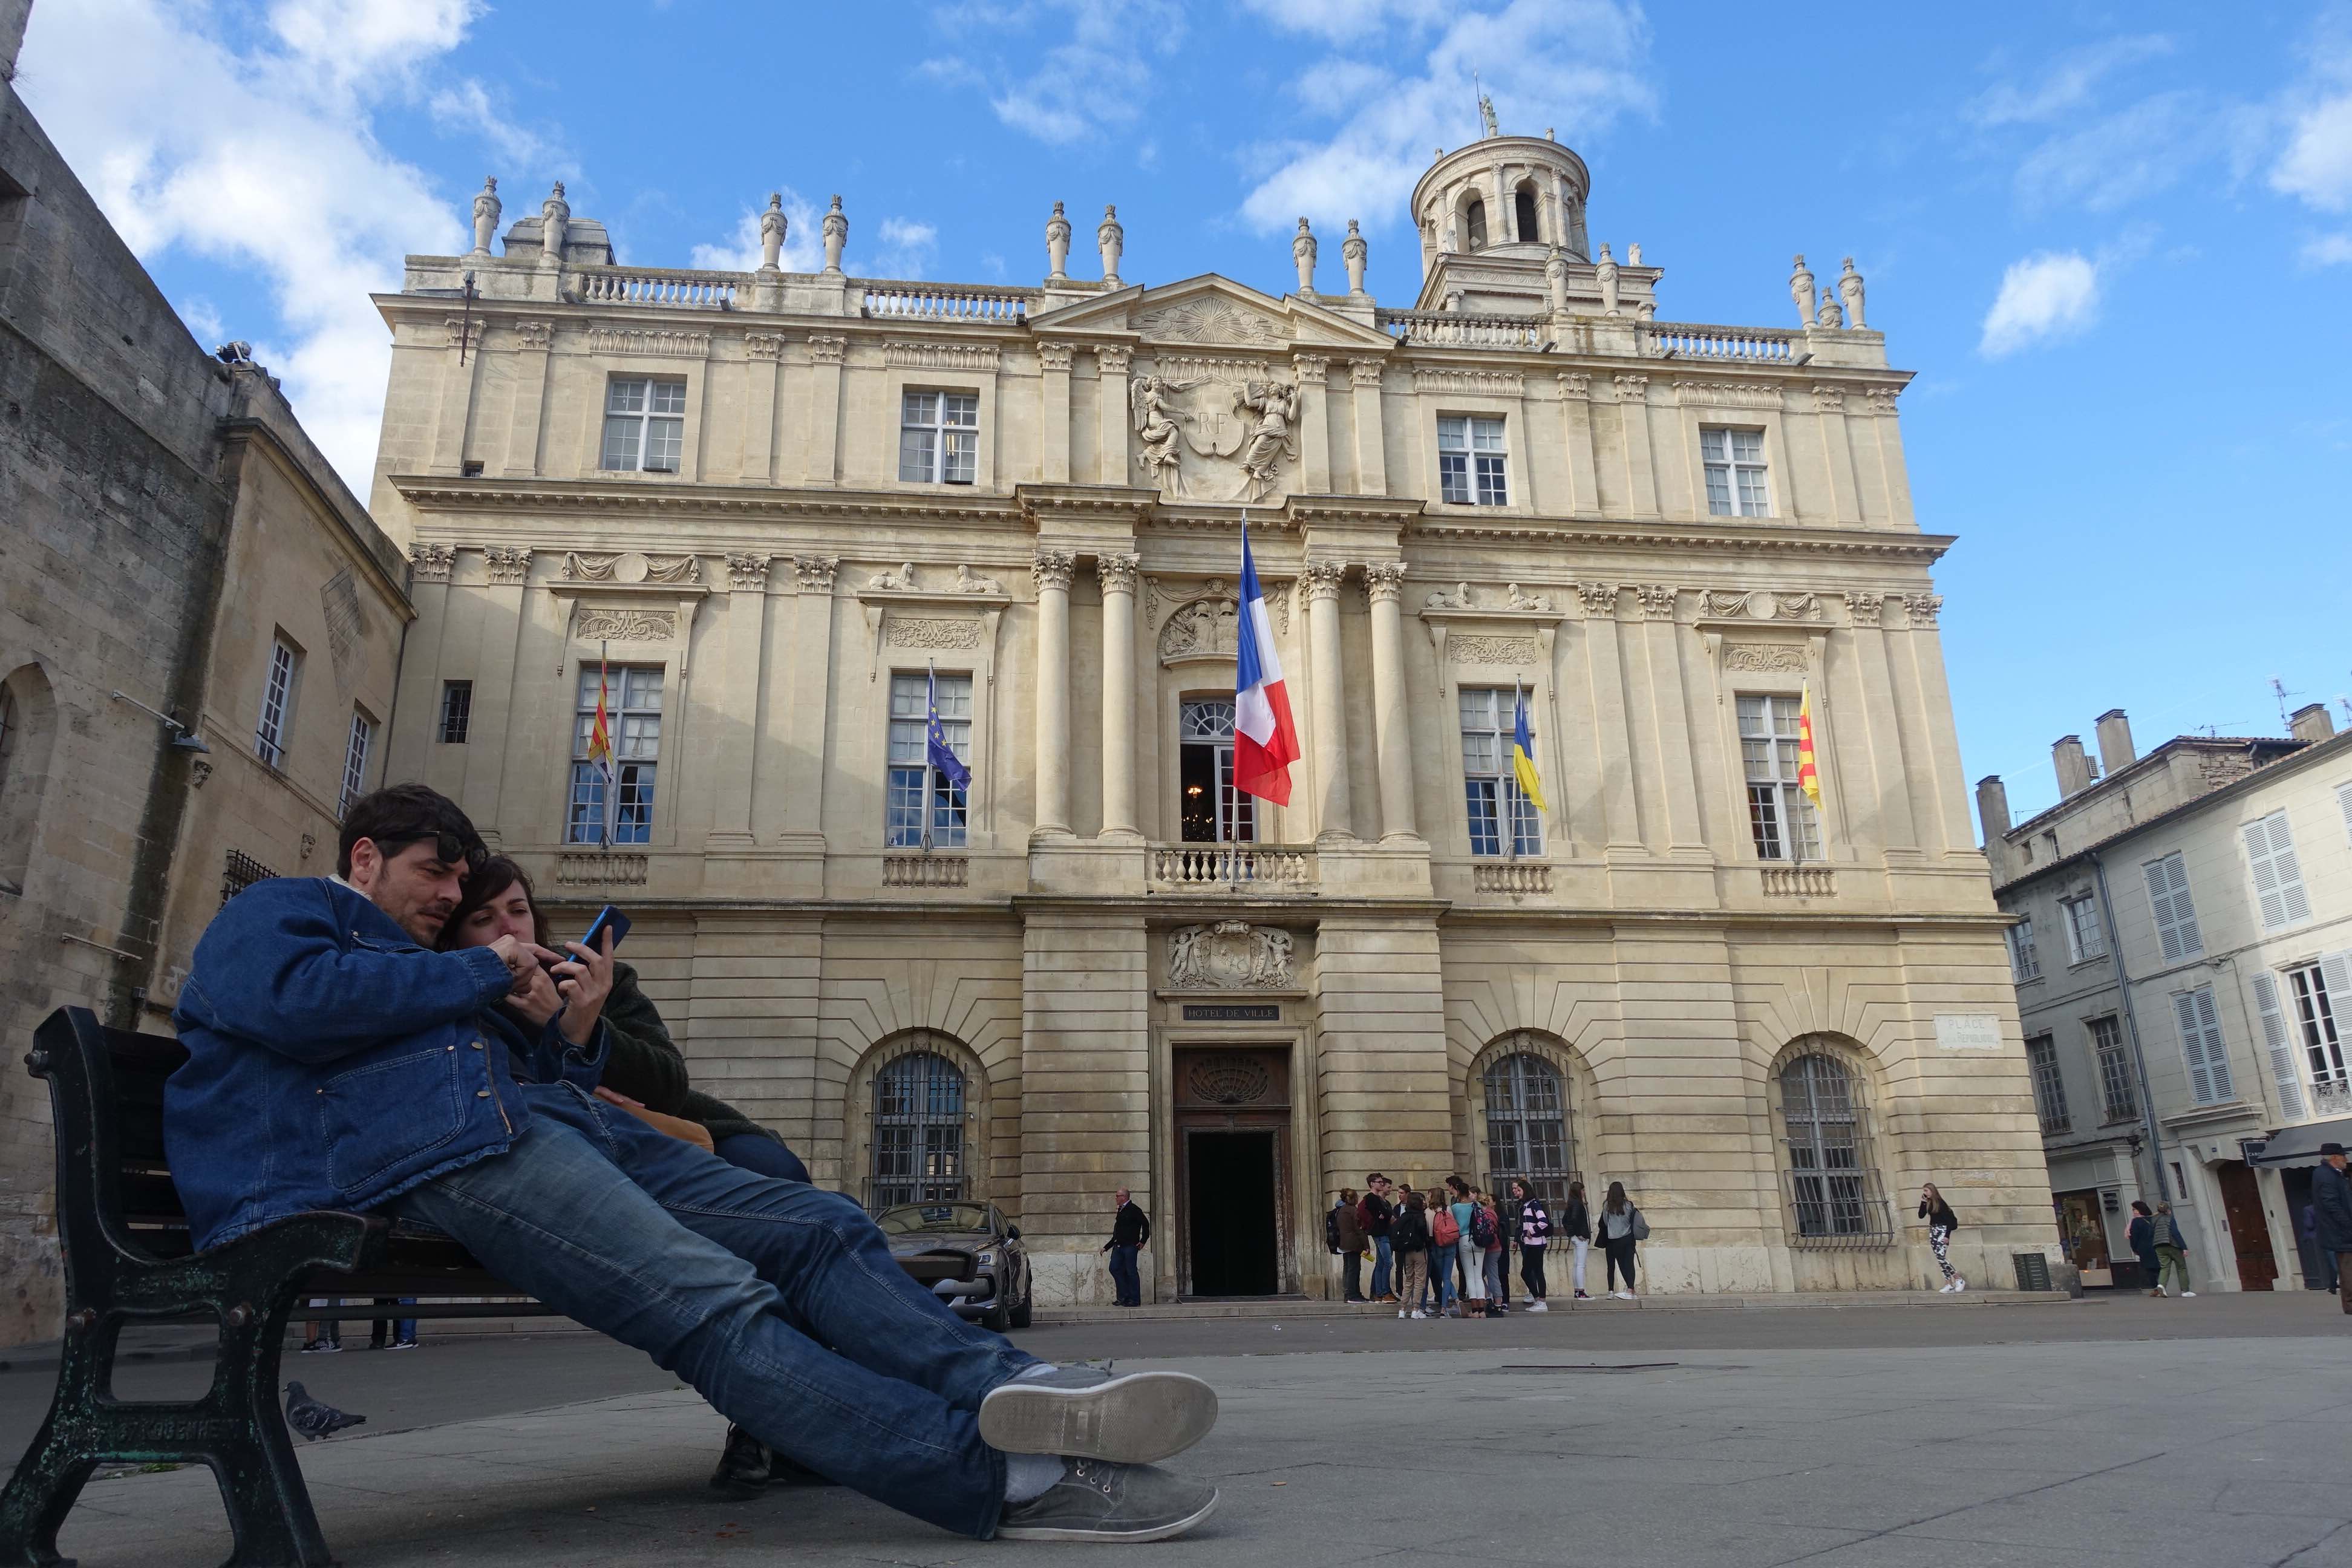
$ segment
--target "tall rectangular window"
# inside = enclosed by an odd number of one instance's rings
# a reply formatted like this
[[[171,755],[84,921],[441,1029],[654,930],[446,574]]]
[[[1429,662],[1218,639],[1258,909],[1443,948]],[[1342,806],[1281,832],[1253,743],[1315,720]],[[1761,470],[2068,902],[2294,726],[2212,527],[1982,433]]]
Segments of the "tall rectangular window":
[[[610,798],[604,762],[590,759],[599,694],[600,670],[593,666],[582,668],[575,715],[575,731],[566,835],[566,843],[640,844],[649,842],[660,743],[663,674],[661,667],[616,667],[604,673],[605,701],[611,746]]]
[[[601,466],[605,470],[677,473],[682,454],[686,389],[683,381],[614,378],[609,384]]]
[[[2230,1100],[2234,1093],[2224,1039],[2221,1031],[2212,987],[2209,984],[2191,991],[2174,994],[2172,999],[2192,1097],[2201,1106]]]
[[[2061,900],[2071,964],[2105,956],[2108,948],[2095,896],[2085,893],[2078,897]]]
[[[341,794],[337,812],[338,818],[347,816],[352,806],[366,791],[366,777],[375,723],[363,710],[354,710],[348,737]]]
[[[967,804],[965,795],[929,757],[926,672],[892,674],[887,761],[886,845],[890,847],[922,847],[928,837],[931,847],[961,848],[967,844]],[[937,676],[937,698],[943,735],[956,759],[970,768],[972,679],[968,674]]]
[[[1822,858],[1818,824],[1813,805],[1798,783],[1800,698],[1783,695],[1744,695],[1738,698],[1737,710],[1750,811],[1752,836],[1759,860],[1814,861]]]
[[[2182,854],[2177,852],[2143,864],[2143,868],[2151,904],[2151,910],[2164,960],[2170,963],[2203,952],[2200,931],[2191,899]]]
[[[2304,1052],[2305,1063],[2321,1108],[2344,1096],[2352,1081],[2347,1072],[2338,1011],[2347,1001],[2347,973],[2352,967],[2339,953],[2319,963],[2285,971],[2297,1037]]]
[[[2101,1083],[2104,1120],[2108,1122],[2129,1121],[2137,1115],[2137,1100],[2129,1060],[2125,1048],[2121,1029],[2116,1017],[2093,1018],[2088,1024]]]
[[[2030,919],[2023,919],[2009,930],[2008,938],[2014,981],[2022,983],[2039,979],[2041,972],[2032,923]]]
[[[1704,426],[1700,433],[1708,508],[1710,515],[1756,517],[1771,515],[1762,431]]]
[[[2297,924],[2310,918],[2311,912],[2285,812],[2280,811],[2244,825],[2242,830],[2264,931],[2270,931]]]
[[[903,394],[898,478],[903,481],[971,485],[976,481],[978,394],[909,390]]]
[[[438,733],[440,743],[462,744],[467,742],[469,728],[472,684],[470,680],[449,680],[443,683]]]
[[[1236,704],[1227,700],[1184,700],[1180,709],[1180,840],[1188,843],[1244,843],[1255,841],[1255,799],[1234,787],[1234,755]]]
[[[299,652],[281,636],[274,640],[255,745],[256,755],[273,770],[282,768],[300,658]]]
[[[2041,1129],[2046,1134],[2061,1133],[2071,1130],[2071,1115],[2053,1038],[2047,1034],[2029,1037],[2025,1043]]]
[[[1540,816],[1517,783],[1511,759],[1515,726],[1514,692],[1511,689],[1463,688],[1458,694],[1469,838],[1472,853],[1477,856],[1538,857],[1542,854]]]
[[[1442,500],[1449,504],[1500,506],[1507,504],[1507,453],[1504,421],[1499,417],[1441,416],[1437,424]]]

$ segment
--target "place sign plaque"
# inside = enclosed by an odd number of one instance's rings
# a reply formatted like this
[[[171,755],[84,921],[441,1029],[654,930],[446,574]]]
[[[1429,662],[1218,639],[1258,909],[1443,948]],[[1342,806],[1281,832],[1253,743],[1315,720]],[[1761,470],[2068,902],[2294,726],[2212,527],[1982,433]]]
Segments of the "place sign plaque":
[[[1183,1004],[1182,1008],[1182,1022],[1279,1022],[1282,1016],[1279,1004]]]

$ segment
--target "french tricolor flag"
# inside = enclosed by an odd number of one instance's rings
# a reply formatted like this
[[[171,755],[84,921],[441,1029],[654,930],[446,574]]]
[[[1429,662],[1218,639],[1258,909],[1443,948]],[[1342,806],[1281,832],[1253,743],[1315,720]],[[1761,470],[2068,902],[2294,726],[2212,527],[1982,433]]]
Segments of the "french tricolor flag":
[[[1302,755],[1264,599],[1249,545],[1245,512],[1242,523],[1241,613],[1237,636],[1236,710],[1234,784],[1239,792],[1280,805],[1286,805],[1290,793],[1289,766]]]

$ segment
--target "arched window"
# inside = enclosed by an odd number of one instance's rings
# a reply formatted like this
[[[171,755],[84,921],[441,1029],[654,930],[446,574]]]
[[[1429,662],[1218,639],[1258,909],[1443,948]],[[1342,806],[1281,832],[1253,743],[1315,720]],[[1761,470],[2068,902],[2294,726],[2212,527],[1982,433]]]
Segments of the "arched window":
[[[1511,1179],[1524,1180],[1549,1206],[1564,1203],[1569,1183],[1576,1179],[1567,1094],[1560,1072],[1549,1060],[1529,1051],[1519,1051],[1496,1058],[1484,1071],[1483,1083],[1489,1161],[1486,1187],[1505,1198]]]
[[[1536,242],[1539,239],[1537,196],[1533,183],[1523,183],[1517,190],[1514,196],[1515,237],[1520,242]]]
[[[968,1168],[965,1140],[966,1078],[949,1058],[930,1051],[916,1051],[887,1062],[875,1072],[870,1205],[877,1210],[891,1205],[961,1199],[968,1194]]]
[[[45,673],[37,666],[27,664],[0,681],[0,889],[21,893],[26,879],[50,767],[55,724],[54,704]]]
[[[1833,1245],[1878,1245],[1893,1240],[1892,1220],[1872,1155],[1868,1110],[1860,1077],[1836,1058],[1822,1051],[1805,1051],[1790,1058],[1780,1071],[1780,1107],[1789,1157],[1790,1195],[1799,1238]]]
[[[1466,208],[1465,218],[1465,228],[1468,248],[1473,251],[1482,250],[1487,244],[1487,231],[1486,211],[1482,199],[1473,198]]]
[[[1252,842],[1255,839],[1255,800],[1236,788],[1234,778],[1236,702],[1226,700],[1187,700],[1180,710],[1180,831],[1182,843]]]

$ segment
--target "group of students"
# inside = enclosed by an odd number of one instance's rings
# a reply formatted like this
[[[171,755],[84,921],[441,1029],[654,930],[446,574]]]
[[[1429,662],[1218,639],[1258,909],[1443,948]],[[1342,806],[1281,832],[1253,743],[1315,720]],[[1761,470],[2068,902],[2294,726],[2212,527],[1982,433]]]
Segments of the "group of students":
[[[1546,1265],[1555,1235],[1572,1249],[1572,1297],[1584,1301],[1588,1252],[1597,1245],[1606,1257],[1609,1294],[1616,1300],[1633,1300],[1636,1246],[1650,1236],[1647,1221],[1627,1196],[1622,1182],[1612,1182],[1597,1212],[1589,1206],[1582,1182],[1570,1183],[1559,1221],[1528,1182],[1514,1177],[1506,1198],[1474,1188],[1460,1175],[1446,1177],[1443,1187],[1418,1192],[1376,1173],[1368,1175],[1364,1193],[1343,1187],[1326,1218],[1327,1245],[1342,1258],[1344,1300],[1350,1302],[1394,1304],[1399,1319],[1499,1315],[1508,1310],[1507,1256],[1517,1246],[1528,1312],[1549,1311]],[[1369,1253],[1373,1266],[1369,1295],[1363,1289],[1362,1266]]]

